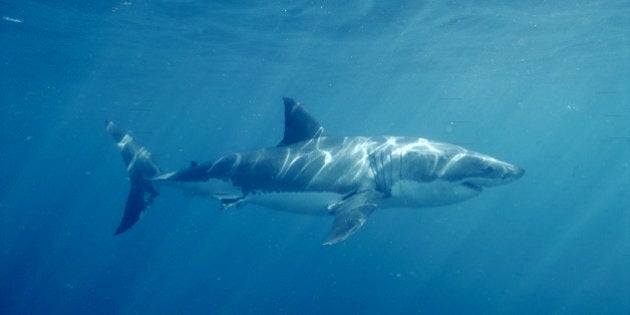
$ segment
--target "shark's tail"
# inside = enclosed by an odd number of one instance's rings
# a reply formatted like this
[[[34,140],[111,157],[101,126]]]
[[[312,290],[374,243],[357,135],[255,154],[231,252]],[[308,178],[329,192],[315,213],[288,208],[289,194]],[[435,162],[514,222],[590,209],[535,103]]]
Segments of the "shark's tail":
[[[131,185],[124,212],[122,219],[115,233],[117,235],[131,228],[140,218],[158,195],[158,193],[148,179],[152,178],[160,174],[160,170],[156,163],[152,160],[150,152],[136,142],[133,138],[110,121],[106,121],[106,129],[116,142],[127,168],[130,177]]]

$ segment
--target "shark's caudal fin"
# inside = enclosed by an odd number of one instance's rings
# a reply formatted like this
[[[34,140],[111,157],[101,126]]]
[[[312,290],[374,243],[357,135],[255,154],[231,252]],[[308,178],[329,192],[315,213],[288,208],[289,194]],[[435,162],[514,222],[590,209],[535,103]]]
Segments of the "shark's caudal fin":
[[[127,168],[130,177],[131,185],[125,208],[124,214],[115,234],[119,234],[131,228],[139,219],[153,202],[158,193],[154,188],[148,179],[156,176],[160,174],[160,170],[156,163],[152,160],[150,152],[136,142],[133,138],[110,121],[106,121],[106,129],[116,142]]]

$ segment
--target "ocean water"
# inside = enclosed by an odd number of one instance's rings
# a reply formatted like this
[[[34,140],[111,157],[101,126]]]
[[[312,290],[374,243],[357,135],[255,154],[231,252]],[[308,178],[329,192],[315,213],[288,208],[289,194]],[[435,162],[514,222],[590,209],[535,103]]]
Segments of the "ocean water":
[[[356,314],[591,313],[630,314],[630,1],[241,1],[22,1],[0,1],[0,314]],[[145,217],[128,232],[114,237],[130,184],[117,149],[105,131],[103,121],[111,118],[149,149],[164,170],[170,171],[231,152],[276,145],[283,135],[283,95],[299,99],[332,135],[412,135],[456,144],[506,160],[528,170],[516,183],[487,190],[475,199],[443,208],[376,210],[362,230],[343,243],[330,247],[321,246],[333,219],[277,212],[252,205],[222,213],[218,201],[190,198],[165,189]]]

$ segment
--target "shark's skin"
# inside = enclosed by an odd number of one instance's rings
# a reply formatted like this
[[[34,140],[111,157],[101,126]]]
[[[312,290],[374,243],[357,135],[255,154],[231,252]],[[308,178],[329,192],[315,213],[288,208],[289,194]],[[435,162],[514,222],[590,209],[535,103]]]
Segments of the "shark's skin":
[[[391,137],[333,137],[326,134],[323,127],[295,101],[285,98],[285,136],[278,146],[247,152],[230,154],[201,164],[192,162],[190,167],[163,175],[150,157],[150,153],[112,123],[107,122],[107,130],[118,143],[131,176],[132,185],[124,215],[116,234],[128,229],[135,223],[157,195],[155,187],[166,186],[178,187],[188,194],[210,197],[220,200],[224,208],[251,203],[278,210],[317,215],[331,215],[335,217],[333,227],[324,244],[329,245],[345,240],[362,226],[370,214],[377,208],[432,207],[456,203],[479,195],[485,188],[510,183],[525,174],[523,169],[497,159],[450,144],[419,138]]]

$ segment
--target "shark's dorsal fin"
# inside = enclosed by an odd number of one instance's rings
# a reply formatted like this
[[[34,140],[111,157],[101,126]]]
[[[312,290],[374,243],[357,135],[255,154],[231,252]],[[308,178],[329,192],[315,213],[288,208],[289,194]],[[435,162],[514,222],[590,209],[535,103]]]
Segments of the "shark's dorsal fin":
[[[324,134],[324,129],[321,124],[314,119],[311,114],[307,112],[301,104],[290,98],[284,98],[285,112],[285,127],[283,139],[278,146],[285,146],[319,137]]]

